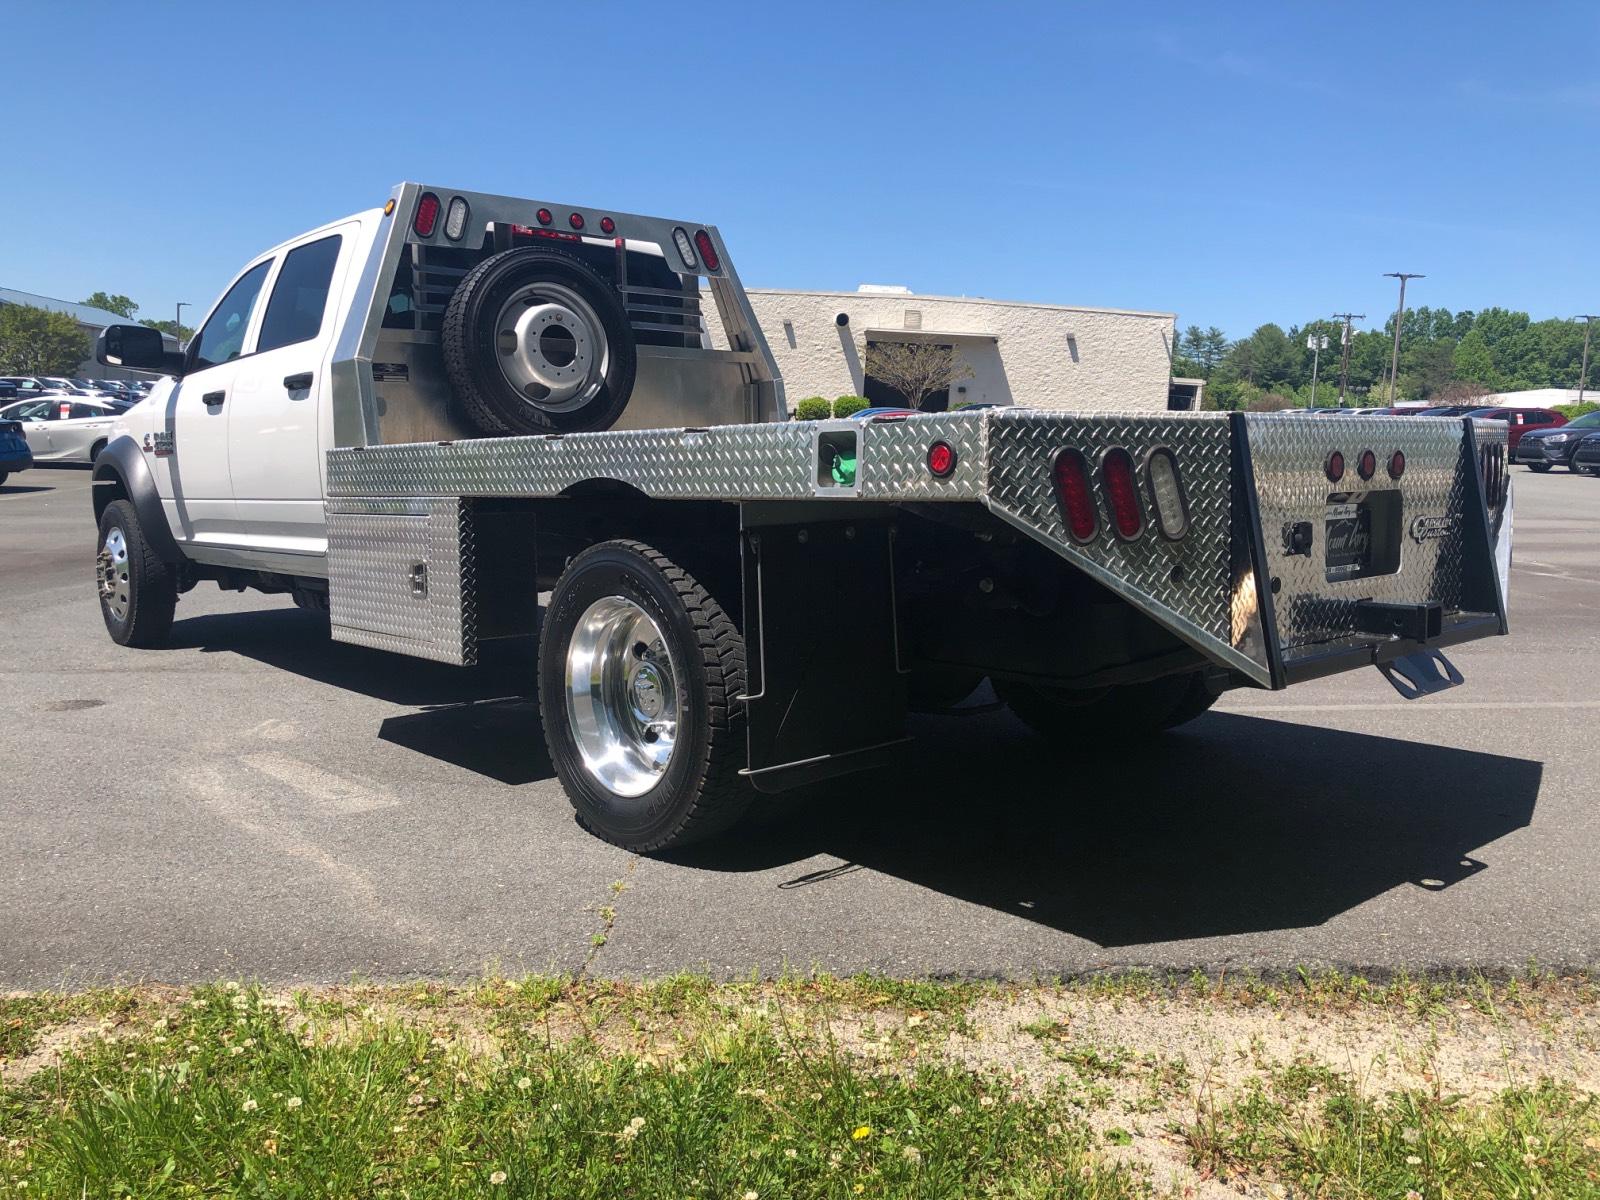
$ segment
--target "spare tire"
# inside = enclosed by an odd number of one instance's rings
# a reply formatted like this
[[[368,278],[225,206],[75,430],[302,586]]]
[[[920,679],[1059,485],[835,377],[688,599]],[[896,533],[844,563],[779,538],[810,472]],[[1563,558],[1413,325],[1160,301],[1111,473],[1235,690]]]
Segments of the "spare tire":
[[[443,357],[459,418],[487,435],[571,432],[610,428],[622,414],[631,393],[636,371],[635,343],[625,309],[616,289],[578,258],[561,250],[529,247],[500,252],[485,260],[463,278],[446,307],[442,330]]]

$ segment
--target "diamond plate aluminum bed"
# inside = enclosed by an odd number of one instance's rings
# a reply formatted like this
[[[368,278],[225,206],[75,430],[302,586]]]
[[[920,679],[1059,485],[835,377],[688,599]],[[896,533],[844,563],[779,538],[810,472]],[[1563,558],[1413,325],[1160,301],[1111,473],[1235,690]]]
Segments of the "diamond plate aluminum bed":
[[[622,485],[647,500],[795,506],[810,517],[827,516],[826,504],[919,510],[931,505],[975,505],[1052,551],[1216,663],[1257,686],[1278,687],[1302,677],[1410,653],[1418,640],[1372,629],[1367,612],[1437,605],[1441,626],[1423,641],[1439,645],[1505,630],[1504,572],[1494,569],[1501,543],[1509,544],[1509,489],[1486,476],[1486,464],[1504,461],[1504,427],[1424,418],[1297,417],[1268,414],[1127,414],[990,410],[862,422],[793,422],[364,446],[329,452],[327,513],[336,637],[455,661],[473,661],[470,613],[436,592],[412,597],[411,573],[424,554],[401,545],[468,523],[474,500],[560,498],[600,481]],[[1051,473],[1055,454],[1072,446],[1093,461],[1111,447],[1125,447],[1141,462],[1155,448],[1169,449],[1181,465],[1191,527],[1181,540],[1167,540],[1149,529],[1133,541],[1120,539],[1106,522],[1088,543],[1069,536]],[[1294,550],[1290,533],[1298,523],[1322,529],[1331,494],[1355,506],[1388,493],[1403,507],[1400,527],[1428,535],[1403,538],[1397,570],[1358,578],[1328,579],[1319,556]],[[1330,445],[1353,457],[1369,446],[1405,448],[1405,479],[1396,482],[1382,469],[1363,481],[1354,466],[1336,486],[1318,469]],[[857,438],[855,480],[843,486],[819,470],[819,446],[834,433]],[[955,450],[955,468],[943,479],[927,469],[928,447],[937,440]],[[466,561],[455,550],[425,565],[432,580],[454,580]],[[390,570],[368,570],[374,541],[390,545]],[[1105,481],[1095,475],[1096,501],[1106,504]],[[393,516],[407,502],[412,516]]]

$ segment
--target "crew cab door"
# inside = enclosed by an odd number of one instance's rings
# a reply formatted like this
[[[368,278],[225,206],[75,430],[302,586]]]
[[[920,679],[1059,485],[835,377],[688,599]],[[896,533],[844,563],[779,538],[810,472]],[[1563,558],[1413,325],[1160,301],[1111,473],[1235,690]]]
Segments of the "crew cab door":
[[[237,399],[235,389],[252,343],[261,294],[274,260],[269,257],[252,264],[234,281],[189,344],[184,373],[167,397],[165,423],[171,439],[171,453],[152,462],[170,529],[181,542],[230,544],[235,534],[235,511],[229,472],[227,429],[230,409]]]
[[[328,366],[343,280],[354,254],[359,222],[330,229],[323,229],[281,250],[265,292],[266,298],[252,356],[242,366],[228,413],[227,440],[238,545],[290,553],[324,553],[322,414],[328,398]]]

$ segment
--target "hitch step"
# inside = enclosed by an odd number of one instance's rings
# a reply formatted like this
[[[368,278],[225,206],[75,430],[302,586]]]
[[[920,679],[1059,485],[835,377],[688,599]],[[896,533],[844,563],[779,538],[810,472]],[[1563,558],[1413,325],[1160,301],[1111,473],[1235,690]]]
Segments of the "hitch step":
[[[1401,696],[1408,700],[1416,699],[1461,685],[1464,681],[1463,674],[1438,650],[1426,650],[1376,665],[1378,669]]]

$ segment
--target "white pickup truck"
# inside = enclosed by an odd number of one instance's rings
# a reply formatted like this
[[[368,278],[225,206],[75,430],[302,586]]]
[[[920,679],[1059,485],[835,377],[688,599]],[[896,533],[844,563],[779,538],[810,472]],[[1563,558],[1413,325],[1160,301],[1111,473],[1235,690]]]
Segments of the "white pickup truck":
[[[1203,713],[1229,687],[1281,688],[1308,678],[1374,664],[1408,697],[1461,682],[1439,648],[1505,632],[1512,514],[1503,425],[1434,419],[1163,412],[1103,414],[1003,409],[857,421],[789,421],[778,372],[718,231],[713,225],[405,183],[379,208],[324,226],[259,255],[232,280],[181,355],[165,351],[155,330],[113,325],[98,341],[102,363],[163,374],[148,398],[126,414],[94,468],[99,593],[108,630],[119,644],[154,648],[167,637],[178,597],[202,580],[281,594],[328,613],[334,639],[457,664],[474,664],[500,639],[539,638],[537,691],[551,760],[582,821],[600,836],[638,851],[661,850],[727,829],[755,796],[889,761],[905,746],[907,710],[953,706],[987,680],[1022,720],[1069,748],[1095,754],[1108,738],[1151,735]]]

